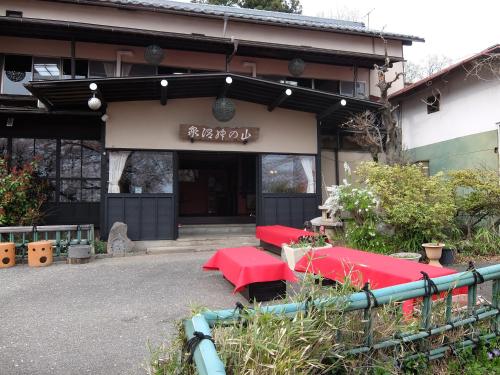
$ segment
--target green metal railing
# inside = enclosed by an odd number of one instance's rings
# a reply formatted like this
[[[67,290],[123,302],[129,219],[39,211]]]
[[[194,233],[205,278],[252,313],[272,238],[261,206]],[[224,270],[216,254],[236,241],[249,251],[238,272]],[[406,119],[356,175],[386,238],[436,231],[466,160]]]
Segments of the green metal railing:
[[[404,343],[418,343],[417,349],[400,360],[407,361],[424,355],[429,361],[445,356],[447,352],[476,346],[480,340],[490,340],[500,335],[500,264],[491,266],[431,279],[436,288],[429,294],[430,282],[424,280],[373,290],[372,295],[377,302],[378,307],[374,307],[368,294],[361,292],[341,297],[317,299],[311,302],[282,304],[262,307],[262,312],[293,316],[299,312],[308,310],[312,302],[317,309],[330,305],[345,306],[345,311],[363,310],[365,321],[365,345],[348,349],[344,354],[354,356],[376,350],[394,348]],[[423,298],[420,331],[395,334],[392,338],[375,342],[373,332],[373,309],[391,303]],[[198,314],[183,322],[187,340],[192,339],[195,331],[210,336],[212,326],[230,323],[242,318],[240,309],[226,309],[228,310],[209,311]],[[194,350],[193,359],[198,373],[202,375],[226,374],[225,368],[217,353],[213,342],[204,338]],[[480,333],[473,329],[473,335],[465,336],[453,343],[445,343],[431,350],[425,343],[429,338],[464,326],[473,327],[486,320],[491,322],[487,332]],[[432,307],[435,302],[432,295],[443,292],[445,296],[445,324],[437,326],[432,324]],[[468,287],[467,310],[459,317],[454,315],[452,300],[452,294],[454,290],[463,287]],[[492,281],[492,303],[477,305],[477,284]],[[248,310],[244,314],[252,314],[252,310]]]
[[[94,226],[91,224],[83,225],[62,225],[30,226],[0,227],[0,242],[11,242],[15,243],[16,249],[16,255],[22,259],[26,258],[26,250],[29,242],[40,241],[51,241],[55,250],[54,255],[60,256],[66,253],[69,245],[91,245],[91,253],[94,254]]]

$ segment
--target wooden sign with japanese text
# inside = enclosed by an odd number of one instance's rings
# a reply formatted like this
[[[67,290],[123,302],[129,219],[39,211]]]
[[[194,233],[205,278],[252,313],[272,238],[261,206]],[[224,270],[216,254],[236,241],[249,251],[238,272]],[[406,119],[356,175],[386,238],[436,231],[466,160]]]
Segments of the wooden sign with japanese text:
[[[198,125],[180,124],[180,135],[181,139],[185,139],[193,141],[216,142],[245,143],[251,142],[257,140],[259,136],[259,128],[251,127],[214,127],[216,128]]]

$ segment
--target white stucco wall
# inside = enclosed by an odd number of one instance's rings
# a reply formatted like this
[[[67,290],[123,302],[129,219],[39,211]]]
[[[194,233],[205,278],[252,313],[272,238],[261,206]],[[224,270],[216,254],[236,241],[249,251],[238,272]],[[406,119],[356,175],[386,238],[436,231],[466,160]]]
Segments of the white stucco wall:
[[[233,100],[236,108],[236,113],[233,119],[225,123],[218,122],[212,115],[213,98],[193,98],[189,99],[175,99],[169,100],[167,105],[163,106],[157,101],[145,101],[117,102],[109,103],[107,110],[109,118],[106,124],[106,148],[154,149],[241,152],[261,152],[311,154],[317,154],[317,122],[314,114],[278,108],[270,113],[265,106],[243,101]],[[179,136],[179,124],[191,124],[212,127],[222,126],[229,127],[256,127],[260,129],[258,139],[245,145],[238,143],[214,143],[197,141],[193,143]]]
[[[500,84],[499,80],[483,81],[466,77],[462,70],[436,80],[432,85],[423,90],[418,91],[409,97],[402,100],[401,105],[401,116],[403,136],[403,144],[410,149],[448,140],[498,129],[496,123],[500,122]],[[424,100],[434,93],[440,93],[440,111],[428,114]]]

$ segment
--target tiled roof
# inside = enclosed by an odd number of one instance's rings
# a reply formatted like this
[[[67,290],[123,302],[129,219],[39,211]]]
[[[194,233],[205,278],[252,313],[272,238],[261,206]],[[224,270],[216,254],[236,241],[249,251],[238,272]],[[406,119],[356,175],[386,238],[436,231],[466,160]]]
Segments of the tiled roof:
[[[62,2],[73,2],[82,4],[96,4],[120,7],[118,6],[141,8],[145,8],[151,10],[160,10],[173,12],[190,13],[201,15],[221,18],[226,17],[265,23],[288,25],[294,27],[298,27],[354,33],[359,34],[373,35],[377,36],[381,34],[385,37],[404,40],[409,42],[414,41],[424,41],[421,37],[414,36],[395,33],[383,32],[371,29],[367,29],[363,22],[356,22],[339,20],[328,18],[314,17],[297,14],[243,8],[226,6],[202,4],[165,0],[67,0]]]
[[[445,75],[459,68],[463,68],[465,64],[484,56],[488,56],[490,54],[496,54],[500,53],[500,44],[496,44],[482,51],[462,60],[443,69],[435,73],[416,82],[411,84],[396,92],[390,95],[390,99],[401,98],[421,88],[428,87],[432,82],[432,81]]]

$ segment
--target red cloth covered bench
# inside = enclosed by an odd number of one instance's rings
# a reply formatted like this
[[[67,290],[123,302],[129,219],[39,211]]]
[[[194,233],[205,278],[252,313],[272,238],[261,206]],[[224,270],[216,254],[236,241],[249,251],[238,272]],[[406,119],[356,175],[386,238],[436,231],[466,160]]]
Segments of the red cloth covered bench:
[[[309,272],[320,275],[325,278],[341,282],[348,276],[355,286],[362,287],[365,282],[370,282],[370,288],[377,289],[415,281],[422,279],[421,271],[425,272],[432,278],[453,274],[458,272],[452,269],[436,267],[425,264],[395,258],[383,255],[341,247],[335,247],[316,251],[312,254],[307,254],[298,261],[294,269],[299,272]],[[403,312],[407,315],[413,312],[415,300],[408,300],[403,303]],[[462,287],[454,290],[453,294],[467,294],[467,287]]]
[[[203,269],[208,270],[220,270],[226,279],[235,286],[234,293],[241,291],[250,300],[256,299],[258,302],[268,300],[283,296],[286,292],[286,285],[284,281],[294,282],[298,280],[286,263],[279,259],[254,247],[241,247],[237,248],[228,248],[220,249],[203,265]]]
[[[272,225],[270,226],[257,226],[256,231],[256,236],[260,241],[262,247],[267,250],[277,254],[281,254],[281,247],[283,243],[287,244],[293,241],[297,242],[300,237],[319,235],[316,233],[305,230],[278,225]]]

